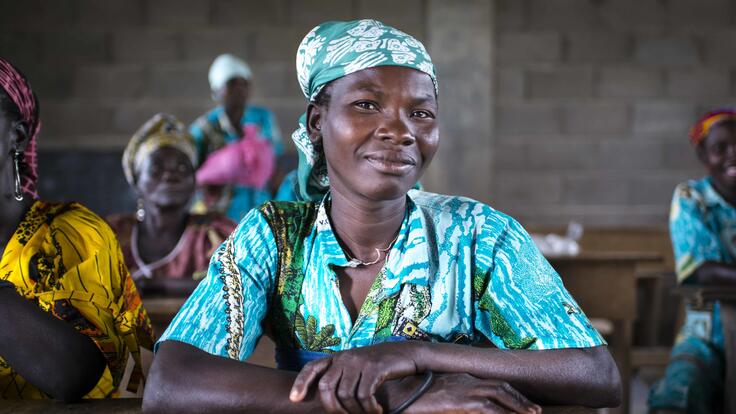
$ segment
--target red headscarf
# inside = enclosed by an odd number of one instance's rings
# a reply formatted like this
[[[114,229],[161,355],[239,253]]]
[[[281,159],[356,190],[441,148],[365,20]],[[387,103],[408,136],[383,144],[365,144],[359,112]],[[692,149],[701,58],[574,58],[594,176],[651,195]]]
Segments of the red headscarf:
[[[41,127],[41,123],[38,117],[38,102],[27,79],[8,61],[0,57],[0,85],[5,91],[18,108],[23,121],[28,129],[29,141],[25,151],[25,158],[23,162],[21,174],[22,186],[22,191],[35,199],[39,197],[36,189],[37,173],[36,139]]]
[[[736,120],[736,109],[726,108],[719,109],[709,112],[699,119],[695,125],[690,129],[689,134],[690,140],[694,146],[699,145],[708,135],[713,127],[719,123],[726,120]]]

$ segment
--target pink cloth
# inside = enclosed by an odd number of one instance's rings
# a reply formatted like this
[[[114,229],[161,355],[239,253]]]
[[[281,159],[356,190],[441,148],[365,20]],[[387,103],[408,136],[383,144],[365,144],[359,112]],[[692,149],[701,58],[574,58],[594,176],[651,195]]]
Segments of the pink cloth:
[[[274,153],[269,142],[260,136],[257,126],[248,124],[244,128],[244,137],[235,143],[229,144],[209,155],[196,174],[197,184],[201,186],[214,185],[238,185],[255,188],[263,188],[273,174],[275,163]]]

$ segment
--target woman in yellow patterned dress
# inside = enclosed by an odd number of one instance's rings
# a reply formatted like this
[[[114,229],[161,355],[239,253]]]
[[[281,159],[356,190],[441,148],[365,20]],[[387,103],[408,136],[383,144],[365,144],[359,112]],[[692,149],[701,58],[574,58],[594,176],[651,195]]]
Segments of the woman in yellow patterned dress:
[[[39,200],[36,190],[36,137],[40,128],[38,102],[24,76],[6,60],[0,58],[0,399],[54,398],[69,401],[85,398],[101,398],[141,393],[142,387],[141,348],[151,348],[152,336],[150,322],[125,264],[115,236],[103,220],[78,203],[49,203]]]

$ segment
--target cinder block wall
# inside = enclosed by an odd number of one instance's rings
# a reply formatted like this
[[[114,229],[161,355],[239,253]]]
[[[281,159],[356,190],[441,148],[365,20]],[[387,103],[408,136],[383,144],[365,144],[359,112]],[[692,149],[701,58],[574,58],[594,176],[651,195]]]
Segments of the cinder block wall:
[[[736,52],[735,1],[724,0],[500,0],[496,1],[495,110],[494,144],[495,163],[492,202],[529,224],[556,224],[571,219],[598,225],[646,225],[666,223],[669,202],[676,183],[703,173],[687,140],[687,130],[696,117],[711,107],[734,103]]]
[[[206,74],[209,63],[218,53],[231,52],[245,57],[255,70],[254,103],[274,109],[286,140],[305,105],[295,78],[294,57],[299,40],[313,25],[325,20],[375,17],[397,26],[425,41],[437,64],[440,77],[443,144],[424,181],[429,190],[466,195],[485,201],[529,224],[563,224],[572,218],[596,226],[665,225],[671,192],[677,182],[702,174],[686,138],[687,128],[698,115],[710,107],[732,103],[736,89],[736,0],[408,0],[0,0],[0,55],[11,58],[29,75],[42,101],[44,127],[40,146],[46,163],[55,160],[53,152],[98,152],[113,160],[136,128],[156,111],[169,111],[189,122],[212,105]],[[63,192],[65,198],[85,199],[85,192],[99,191],[99,179],[85,188],[84,176],[65,177],[61,166],[44,177],[47,187]],[[104,213],[120,209],[100,198],[88,201]],[[123,188],[120,170],[107,173]]]
[[[172,112],[188,123],[212,106],[206,72],[212,59],[220,53],[229,52],[246,58],[254,71],[253,103],[267,106],[274,111],[287,138],[305,104],[296,80],[295,55],[299,41],[316,23],[331,19],[351,19],[360,16],[377,17],[424,38],[425,5],[422,0],[397,1],[373,0],[325,0],[317,1],[279,0],[0,0],[0,55],[9,57],[26,72],[42,100],[44,125],[42,149],[120,149],[137,127],[157,111]]]

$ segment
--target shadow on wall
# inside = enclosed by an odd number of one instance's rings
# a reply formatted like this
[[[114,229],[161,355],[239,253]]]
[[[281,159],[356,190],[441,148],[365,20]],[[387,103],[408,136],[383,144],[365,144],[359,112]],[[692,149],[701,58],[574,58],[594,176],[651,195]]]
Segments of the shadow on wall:
[[[134,211],[137,198],[125,180],[121,165],[121,155],[120,151],[112,152],[84,151],[43,151],[38,153],[39,171],[39,189],[42,199],[50,201],[78,201],[102,217],[113,213]]]

